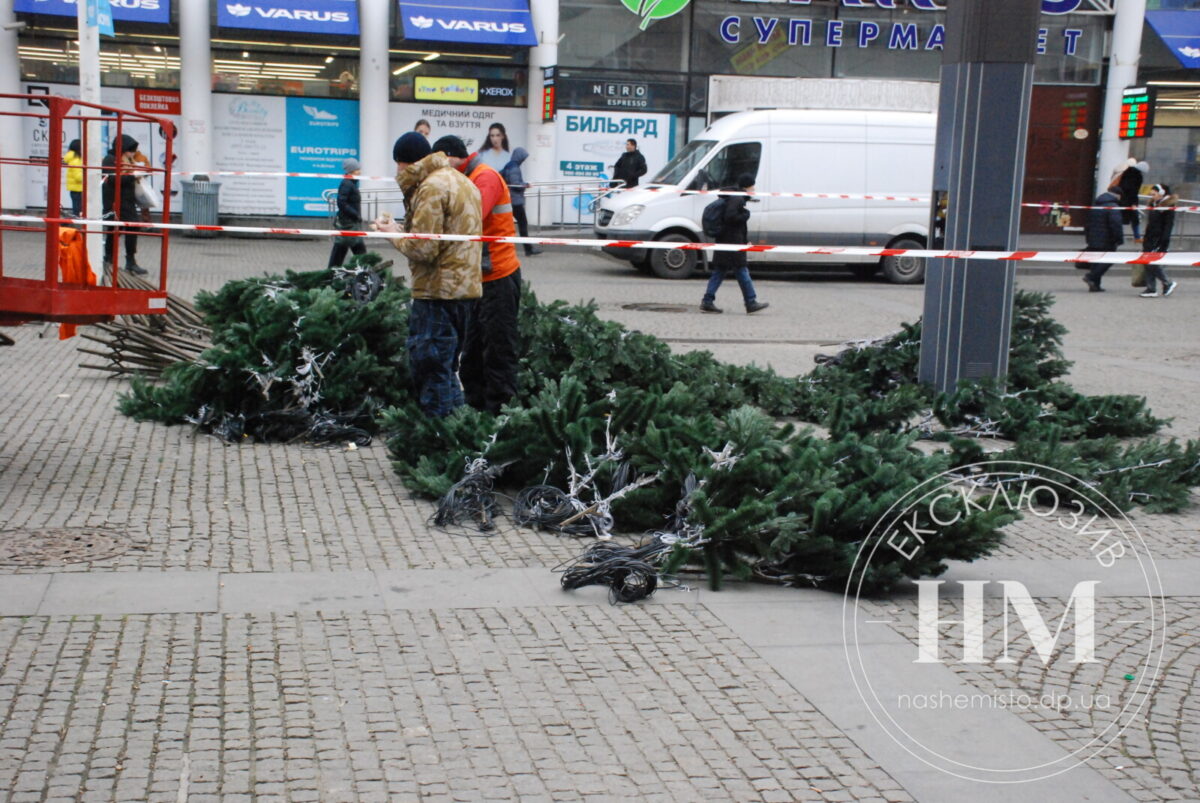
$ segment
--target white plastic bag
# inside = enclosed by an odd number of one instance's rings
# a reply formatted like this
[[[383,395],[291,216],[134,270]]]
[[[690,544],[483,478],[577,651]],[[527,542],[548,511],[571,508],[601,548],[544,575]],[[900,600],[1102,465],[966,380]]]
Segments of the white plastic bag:
[[[135,183],[134,192],[135,200],[138,205],[144,208],[151,209],[157,209],[161,204],[161,194],[150,184],[148,179],[138,179]]]

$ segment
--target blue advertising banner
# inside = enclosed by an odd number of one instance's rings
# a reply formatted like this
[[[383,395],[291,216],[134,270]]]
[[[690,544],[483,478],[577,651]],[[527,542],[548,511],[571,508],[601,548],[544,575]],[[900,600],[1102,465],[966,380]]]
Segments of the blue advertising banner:
[[[1175,10],[1171,11],[1147,11],[1144,18],[1157,33],[1166,47],[1171,50],[1182,66],[1189,69],[1197,69],[1200,65],[1200,11],[1190,10]]]
[[[228,27],[338,35],[359,35],[357,0],[236,0],[232,2],[219,0],[217,23],[219,27]]]
[[[299,97],[288,97],[286,109],[287,172],[341,173],[343,160],[349,157],[358,158],[359,126],[358,102],[346,100]],[[286,214],[290,216],[322,216],[328,213],[328,205],[321,195],[324,191],[338,188],[338,179],[294,178],[288,177],[286,193]]]
[[[113,19],[119,21],[170,24],[170,0],[109,0]],[[75,0],[14,0],[14,11],[28,13],[77,17],[77,6]]]
[[[491,0],[486,8],[474,0],[399,0],[405,39],[519,46],[537,46],[537,40],[527,0]]]

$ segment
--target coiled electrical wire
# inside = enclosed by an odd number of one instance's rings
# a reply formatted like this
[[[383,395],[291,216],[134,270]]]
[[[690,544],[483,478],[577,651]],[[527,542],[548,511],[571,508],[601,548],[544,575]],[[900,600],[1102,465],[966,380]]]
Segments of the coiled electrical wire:
[[[532,526],[536,529],[547,529],[569,535],[582,536],[589,536],[597,534],[590,515],[584,515],[564,526],[563,522],[578,515],[580,511],[571,501],[570,495],[559,489],[548,485],[537,485],[522,490],[513,501],[513,518],[515,523],[522,526]]]
[[[590,585],[608,585],[610,602],[632,602],[649,597],[658,587],[658,574],[656,568],[639,556],[643,548],[636,549],[610,542],[600,542],[593,545],[582,555],[567,565],[560,580],[562,587],[567,591]]]

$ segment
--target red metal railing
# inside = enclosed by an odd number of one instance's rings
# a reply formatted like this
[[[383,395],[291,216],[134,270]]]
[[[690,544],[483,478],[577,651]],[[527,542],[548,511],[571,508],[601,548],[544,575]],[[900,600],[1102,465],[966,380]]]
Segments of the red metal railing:
[[[45,128],[48,150],[45,159],[24,153],[23,142],[0,142],[0,168],[10,172],[13,167],[46,171],[45,219],[33,222],[0,221],[0,326],[36,320],[90,324],[124,314],[165,314],[170,232],[146,227],[110,227],[62,214],[64,128],[78,128],[84,164],[75,167],[83,171],[83,209],[85,213],[96,175],[112,183],[112,201],[109,207],[121,214],[124,177],[134,174],[162,177],[162,204],[153,214],[161,222],[169,222],[171,170],[175,129],[170,121],[144,114],[58,96],[0,94],[0,117],[17,117],[36,120],[39,128]],[[67,226],[111,237],[110,262],[101,268],[98,286],[60,279],[60,231]],[[157,289],[150,290],[119,287],[122,238],[131,236],[160,240]],[[44,270],[42,279],[24,278],[5,273],[4,233],[42,233],[44,240]],[[122,141],[133,124],[148,124],[161,128],[165,141],[163,166],[128,164]],[[88,143],[101,123],[108,126],[111,144],[101,164],[87,163]],[[5,205],[0,187],[0,209]]]

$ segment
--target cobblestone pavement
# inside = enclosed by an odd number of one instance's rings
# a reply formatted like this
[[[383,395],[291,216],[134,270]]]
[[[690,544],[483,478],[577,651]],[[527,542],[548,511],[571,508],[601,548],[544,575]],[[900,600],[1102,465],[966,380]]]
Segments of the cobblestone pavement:
[[[1105,635],[1096,645],[1097,664],[1066,666],[1066,662],[1052,662],[1047,668],[1031,648],[1012,663],[969,664],[949,663],[974,688],[1009,701],[1022,694],[1037,699],[1046,694],[1069,702],[1060,706],[1014,705],[1009,708],[1069,751],[1081,750],[1116,720],[1114,712],[1142,668],[1150,632],[1145,599],[1123,598],[1096,601],[1096,632]],[[1196,687],[1200,666],[1200,602],[1190,598],[1172,598],[1166,603],[1166,638],[1156,689],[1148,698],[1144,712],[1103,753],[1088,763],[1135,799],[1144,801],[1196,799],[1200,784],[1200,688]],[[894,629],[918,643],[916,600],[892,600],[872,608],[879,614],[895,618]],[[948,655],[962,648],[961,631],[944,627],[942,648]],[[1063,601],[1042,599],[1045,620],[1055,622],[1064,614]],[[942,598],[940,619],[962,618],[961,605]],[[984,642],[993,644],[1003,623],[1002,617],[991,617]]]
[[[838,711],[818,710],[704,604],[648,606],[583,605],[362,612],[201,613],[0,617],[0,800],[412,800],[416,799],[912,800],[883,759],[867,754],[836,722]],[[354,451],[266,445],[229,446],[184,428],[137,423],[114,412],[124,383],[78,367],[77,343],[38,338],[41,326],[7,330],[18,342],[0,353],[0,530],[100,526],[128,536],[128,550],[93,563],[0,567],[0,574],[115,573],[135,583],[148,571],[341,572],[364,570],[548,568],[578,553],[579,543],[507,526],[487,539],[446,536],[427,529],[431,506],[408,495],[380,444]],[[770,315],[698,315],[699,283],[648,280],[603,257],[549,251],[527,263],[525,273],[543,298],[597,299],[604,315],[689,348],[708,348],[724,359],[765,362],[785,371],[806,371],[813,355],[843,340],[881,335],[920,315],[921,289],[833,280],[760,279]],[[1158,413],[1175,417],[1171,434],[1196,438],[1200,326],[1188,282],[1151,317],[1146,301],[1112,292],[1090,299],[1076,278],[1032,273],[1020,280],[1034,289],[1062,289],[1058,311],[1073,333],[1066,350],[1079,364],[1072,378],[1083,391],[1146,393]],[[1092,765],[1136,799],[1196,798],[1200,749],[1196,692],[1198,608],[1191,599],[1167,600],[1173,628],[1166,671],[1143,723]],[[249,273],[323,266],[328,247],[319,241],[173,240],[171,290],[185,297]],[[1200,517],[1194,508],[1181,515],[1134,517],[1158,560],[1200,556]],[[1032,521],[1015,524],[996,558],[1083,558],[1087,548]],[[1083,724],[1065,716],[1032,722],[1051,741],[1070,745]],[[684,314],[625,309],[634,300],[691,305]],[[1138,343],[1113,329],[1113,316],[1140,316]],[[987,690],[1013,676],[992,670],[964,678]],[[1121,644],[1105,646],[1118,673]],[[911,599],[893,603],[912,618]]]

